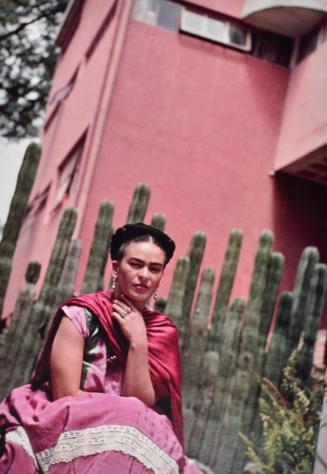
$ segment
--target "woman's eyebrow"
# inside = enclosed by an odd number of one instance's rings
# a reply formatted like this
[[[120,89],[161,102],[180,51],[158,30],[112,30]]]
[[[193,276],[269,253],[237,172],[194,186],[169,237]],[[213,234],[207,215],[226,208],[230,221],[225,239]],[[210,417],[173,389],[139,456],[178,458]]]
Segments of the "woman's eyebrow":
[[[131,261],[133,261],[139,263],[145,263],[145,261],[139,258],[135,257],[131,257],[130,260]],[[163,267],[164,265],[163,263],[157,262],[149,262],[149,265],[160,267]]]

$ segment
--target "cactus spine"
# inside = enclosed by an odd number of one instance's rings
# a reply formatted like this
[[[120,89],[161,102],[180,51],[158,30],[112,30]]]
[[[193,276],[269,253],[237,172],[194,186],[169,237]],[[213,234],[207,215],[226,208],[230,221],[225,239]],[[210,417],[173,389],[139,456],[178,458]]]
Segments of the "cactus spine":
[[[18,176],[15,191],[11,203],[6,223],[3,230],[3,235],[0,244],[0,317],[2,312],[5,295],[11,271],[11,264],[16,245],[27,207],[30,194],[34,181],[40,157],[40,147],[35,143],[31,143],[26,150]]]

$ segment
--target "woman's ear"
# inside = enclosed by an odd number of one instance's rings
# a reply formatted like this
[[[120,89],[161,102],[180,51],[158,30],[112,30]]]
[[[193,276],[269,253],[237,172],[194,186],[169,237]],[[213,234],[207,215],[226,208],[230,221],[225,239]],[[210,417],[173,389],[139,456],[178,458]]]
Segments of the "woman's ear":
[[[117,260],[113,260],[112,263],[112,268],[113,272],[112,272],[114,277],[118,277],[117,276],[118,271],[119,263]]]

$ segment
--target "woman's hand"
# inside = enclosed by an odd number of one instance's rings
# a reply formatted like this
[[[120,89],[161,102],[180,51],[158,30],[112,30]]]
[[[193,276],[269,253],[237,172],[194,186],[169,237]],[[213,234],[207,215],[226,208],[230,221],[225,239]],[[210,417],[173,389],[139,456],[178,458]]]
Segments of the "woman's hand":
[[[148,358],[148,343],[145,323],[142,315],[126,297],[122,296],[118,299],[114,300],[112,316],[117,320],[124,334],[129,341],[129,347],[127,357],[122,389],[123,396],[133,396],[138,398],[149,406],[155,405],[155,392],[151,381]]]
[[[147,347],[147,340],[146,327],[142,315],[123,294],[119,299],[114,300],[113,307],[113,311],[112,315],[118,322],[125,336],[129,341],[131,345],[136,346],[143,346]]]

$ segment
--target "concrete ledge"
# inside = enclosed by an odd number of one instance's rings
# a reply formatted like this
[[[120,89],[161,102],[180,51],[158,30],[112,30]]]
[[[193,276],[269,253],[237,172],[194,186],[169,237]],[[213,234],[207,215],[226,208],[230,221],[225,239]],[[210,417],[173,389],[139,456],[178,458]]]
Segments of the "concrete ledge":
[[[276,33],[294,37],[301,35],[309,31],[320,22],[323,18],[327,16],[327,0],[246,0],[243,7],[242,19],[250,24],[270,31]]]

